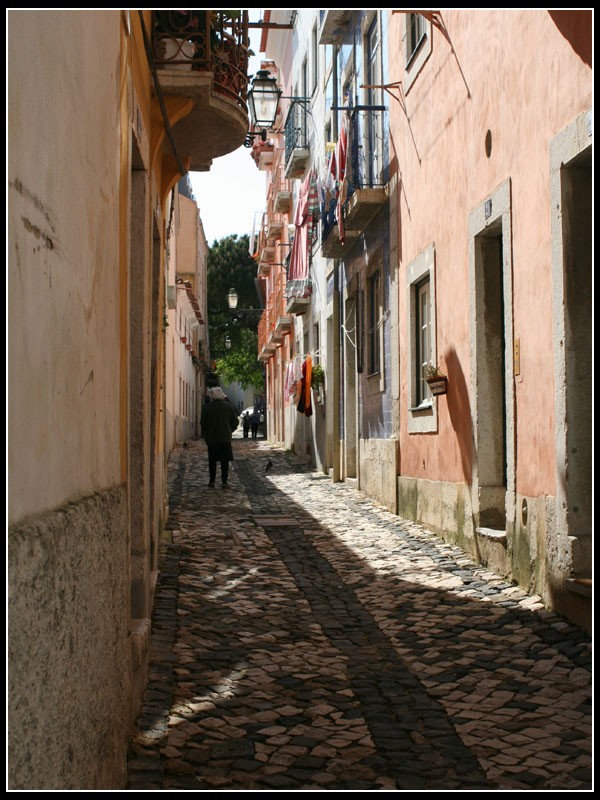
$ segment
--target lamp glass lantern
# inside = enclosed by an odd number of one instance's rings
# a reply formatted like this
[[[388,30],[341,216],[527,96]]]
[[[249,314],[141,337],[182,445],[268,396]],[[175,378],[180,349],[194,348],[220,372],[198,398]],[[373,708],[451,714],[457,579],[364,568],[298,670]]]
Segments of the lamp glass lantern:
[[[236,309],[238,302],[238,295],[235,288],[230,288],[227,296],[228,304],[230,309]]]
[[[268,70],[259,70],[255,76],[248,94],[248,104],[252,125],[257,128],[270,129],[274,125],[278,110],[279,102],[282,92],[277,86],[275,79]]]

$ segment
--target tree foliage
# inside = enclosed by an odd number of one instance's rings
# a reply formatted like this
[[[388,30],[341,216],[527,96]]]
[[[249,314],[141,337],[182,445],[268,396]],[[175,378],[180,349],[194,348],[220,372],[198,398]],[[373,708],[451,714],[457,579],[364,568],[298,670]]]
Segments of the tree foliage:
[[[256,263],[249,253],[249,237],[235,234],[214,242],[209,251],[207,267],[208,324],[211,358],[216,361],[216,372],[224,383],[239,382],[245,390],[251,385],[257,388],[263,387],[263,375],[261,366],[258,360],[258,340],[257,333],[261,307],[255,282]],[[236,289],[240,311],[229,309],[227,297],[230,288]],[[230,343],[230,351],[225,348],[226,338]],[[258,309],[249,312],[243,309]]]
[[[238,382],[244,390],[252,387],[259,388],[263,386],[263,373],[262,366],[257,359],[257,335],[250,330],[246,329],[241,332],[241,345],[233,349],[223,357],[216,360],[216,373],[224,384]]]

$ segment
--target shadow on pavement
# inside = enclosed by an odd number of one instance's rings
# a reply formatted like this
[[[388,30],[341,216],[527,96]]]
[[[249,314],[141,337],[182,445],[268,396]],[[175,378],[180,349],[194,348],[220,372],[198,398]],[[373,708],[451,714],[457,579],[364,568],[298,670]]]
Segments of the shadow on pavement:
[[[143,707],[130,751],[129,788],[240,789],[405,789],[590,788],[590,642],[584,634],[551,613],[526,610],[527,596],[473,564],[463,554],[418,526],[389,514],[359,493],[309,472],[298,458],[260,441],[236,440],[230,490],[209,489],[205,448],[200,441],[175,451],[169,465],[172,543],[164,546],[153,623],[153,659]]]

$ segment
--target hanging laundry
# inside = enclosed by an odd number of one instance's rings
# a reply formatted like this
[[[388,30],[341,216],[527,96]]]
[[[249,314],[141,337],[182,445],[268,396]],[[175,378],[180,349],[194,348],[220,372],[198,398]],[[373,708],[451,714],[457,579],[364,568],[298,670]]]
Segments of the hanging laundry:
[[[343,207],[346,197],[346,182],[345,178],[346,170],[347,148],[347,139],[348,135],[347,128],[348,115],[344,113],[342,125],[335,152],[337,192],[337,207],[336,212],[340,241],[343,245],[345,241],[345,234],[343,216]]]
[[[345,240],[345,234],[343,216],[343,207],[346,199],[348,182],[346,178],[349,131],[351,120],[349,112],[344,112],[339,137],[334,150],[330,155],[323,186],[324,190],[322,200],[322,216],[324,225],[328,228],[337,223],[340,242],[343,244]]]
[[[298,392],[300,383],[302,378],[302,361],[299,355],[296,355],[294,359],[288,363],[286,368],[285,387],[284,391],[286,401],[290,401],[294,400]]]
[[[302,376],[300,396],[297,408],[298,411],[308,417],[312,416],[311,391],[312,369],[312,358],[309,354],[306,358],[302,366]]]
[[[287,296],[308,296],[310,292],[309,270],[312,258],[312,246],[317,236],[320,209],[319,204],[317,181],[315,171],[311,170],[304,180],[300,190],[294,221],[296,229],[290,257],[290,262],[286,292]]]

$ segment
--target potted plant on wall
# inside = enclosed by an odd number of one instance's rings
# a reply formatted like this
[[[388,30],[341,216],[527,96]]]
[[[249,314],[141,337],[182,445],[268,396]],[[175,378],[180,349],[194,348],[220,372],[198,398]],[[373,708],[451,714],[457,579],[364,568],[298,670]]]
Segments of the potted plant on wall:
[[[439,396],[447,393],[447,376],[442,372],[438,366],[433,364],[431,362],[423,367],[423,374],[426,381],[433,396]]]
[[[315,393],[317,402],[321,405],[324,401],[324,391],[325,373],[323,368],[319,363],[312,366],[311,385]]]
[[[156,54],[162,67],[174,69],[192,69],[192,61],[196,54],[196,50],[200,43],[199,37],[205,38],[202,28],[205,23],[205,19],[199,12],[184,10],[156,10],[155,18]]]

